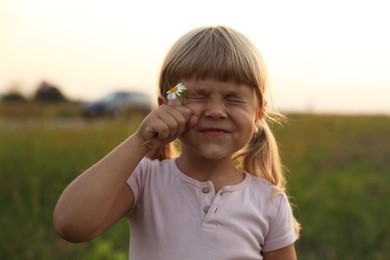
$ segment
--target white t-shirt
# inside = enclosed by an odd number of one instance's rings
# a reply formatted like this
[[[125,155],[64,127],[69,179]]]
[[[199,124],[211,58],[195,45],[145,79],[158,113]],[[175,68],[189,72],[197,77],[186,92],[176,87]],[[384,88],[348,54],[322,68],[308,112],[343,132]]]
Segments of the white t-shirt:
[[[261,252],[270,251],[285,247],[295,242],[297,237],[294,230],[292,212],[287,198],[284,193],[274,195],[272,185],[266,181],[246,173],[244,179],[241,183],[231,186],[225,186],[216,192],[211,181],[201,182],[189,177],[179,170],[175,160],[158,161],[158,160],[143,159],[127,182],[135,195],[135,204],[129,216],[129,222],[131,227],[130,238],[130,259],[197,259],[262,259]]]

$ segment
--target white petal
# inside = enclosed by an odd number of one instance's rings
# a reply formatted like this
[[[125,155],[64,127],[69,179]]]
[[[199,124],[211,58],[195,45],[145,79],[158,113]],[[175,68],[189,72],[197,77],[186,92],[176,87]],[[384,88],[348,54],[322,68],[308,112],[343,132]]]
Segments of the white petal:
[[[176,99],[176,94],[174,91],[173,93],[169,93],[167,97],[168,100],[172,100]]]

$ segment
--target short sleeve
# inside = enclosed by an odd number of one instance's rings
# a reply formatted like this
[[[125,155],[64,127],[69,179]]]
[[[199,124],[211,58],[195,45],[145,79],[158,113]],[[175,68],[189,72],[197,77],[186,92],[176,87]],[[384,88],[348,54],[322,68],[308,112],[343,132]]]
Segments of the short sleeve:
[[[283,193],[280,197],[280,202],[279,207],[274,218],[271,223],[268,234],[267,234],[263,248],[264,252],[276,250],[290,245],[296,241],[297,237],[294,226],[292,210],[286,195]]]
[[[133,172],[128,179],[127,182],[134,195],[135,202],[133,208],[135,207],[140,196],[140,194],[143,188],[145,180],[144,179],[143,173],[147,167],[147,159],[143,158],[141,161]]]

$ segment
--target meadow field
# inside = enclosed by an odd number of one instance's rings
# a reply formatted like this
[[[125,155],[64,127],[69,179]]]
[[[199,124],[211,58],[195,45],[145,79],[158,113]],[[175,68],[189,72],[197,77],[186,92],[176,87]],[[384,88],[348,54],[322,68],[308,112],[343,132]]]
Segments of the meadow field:
[[[278,140],[287,174],[289,194],[294,205],[295,214],[303,226],[301,237],[296,244],[299,259],[390,259],[390,116],[358,116],[308,115],[290,114],[284,126],[272,125]],[[58,237],[52,227],[52,214],[55,204],[63,189],[79,174],[117,145],[135,130],[141,118],[134,118],[130,120],[85,120],[67,113],[42,117],[17,115],[11,117],[0,114],[0,201],[1,205],[0,222],[0,259],[127,259],[128,253],[129,228],[126,220],[122,220],[113,228],[100,237],[90,242],[82,244],[71,244]]]

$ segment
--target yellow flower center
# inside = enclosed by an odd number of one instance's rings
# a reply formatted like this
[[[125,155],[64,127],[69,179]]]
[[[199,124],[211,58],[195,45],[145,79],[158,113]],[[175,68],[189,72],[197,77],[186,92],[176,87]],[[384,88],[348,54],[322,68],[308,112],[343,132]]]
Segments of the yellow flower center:
[[[178,89],[178,87],[176,86],[172,88],[171,88],[170,92],[172,93],[177,91]]]

